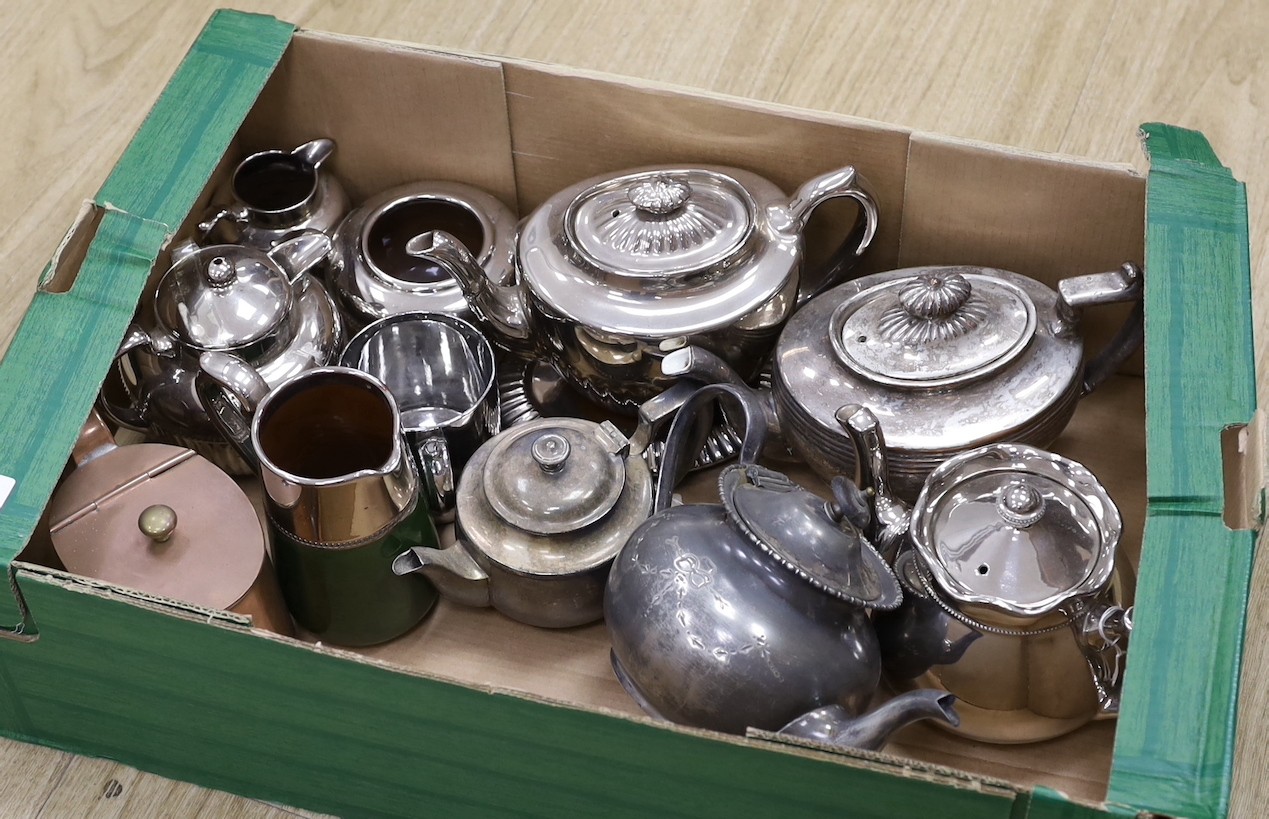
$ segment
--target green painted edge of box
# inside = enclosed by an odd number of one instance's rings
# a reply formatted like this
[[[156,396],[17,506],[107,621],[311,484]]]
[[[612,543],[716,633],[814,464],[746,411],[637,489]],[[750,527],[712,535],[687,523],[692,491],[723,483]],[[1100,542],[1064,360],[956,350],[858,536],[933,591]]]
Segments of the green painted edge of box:
[[[0,565],[6,569],[28,541],[62,471],[77,436],[135,308],[159,250],[189,212],[290,41],[294,26],[269,17],[221,10],[212,16],[95,198],[102,218],[72,286],[66,293],[39,288],[0,366],[0,474],[21,478],[0,509]],[[0,620],[9,634],[31,631],[19,599],[0,601]]]
[[[1151,616],[1135,619],[1108,796],[1110,802],[1173,816],[1222,817],[1228,812],[1241,658],[1255,533],[1229,530],[1223,523],[1224,496],[1221,432],[1228,426],[1249,421],[1256,406],[1246,190],[1216,158],[1207,140],[1199,133],[1161,124],[1142,125],[1151,165],[1147,184],[1146,303],[1147,516],[1136,604]]]
[[[0,729],[19,738],[126,762],[164,776],[323,812],[362,816],[720,816],[853,816],[889,819],[927,808],[948,819],[1016,816],[1018,795],[961,780],[961,787],[947,787],[950,779],[895,765],[868,769],[850,767],[821,753],[794,751],[780,745],[732,741],[524,698],[440,682],[369,663],[319,653],[309,646],[193,619],[162,615],[84,585],[24,572],[22,584],[41,620],[41,639],[28,645],[0,642]],[[1075,817],[1096,813],[1044,812],[1032,816]]]

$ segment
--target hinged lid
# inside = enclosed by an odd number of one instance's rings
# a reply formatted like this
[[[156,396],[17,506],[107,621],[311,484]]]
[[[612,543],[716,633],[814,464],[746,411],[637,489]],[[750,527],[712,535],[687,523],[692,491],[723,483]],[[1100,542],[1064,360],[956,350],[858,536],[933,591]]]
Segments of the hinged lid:
[[[290,316],[294,301],[293,287],[285,274],[266,254],[238,246],[218,245],[195,251],[174,264],[164,275],[156,290],[155,307],[160,324],[182,343],[199,351],[241,350],[276,336],[279,328]]]
[[[841,521],[841,512],[781,474],[755,465],[735,465],[725,469],[720,478],[720,494],[729,515],[754,543],[800,577],[819,589],[842,600],[866,607],[883,610],[896,608],[902,601],[902,593],[895,577],[881,556],[854,527]]]
[[[831,342],[839,359],[858,374],[880,384],[921,388],[947,386],[979,379],[1009,365],[1029,343],[1036,330],[1037,317],[1034,302],[1021,288],[1005,279],[977,272],[972,268],[925,268],[913,276],[893,279],[859,292],[838,306],[830,321]]]
[[[625,455],[629,446],[625,438],[609,421],[599,425],[584,420],[561,418],[528,425],[507,431],[489,454],[483,477],[484,492],[496,515],[515,527],[535,534],[559,534],[576,530],[600,520],[614,507],[625,486]]]
[[[1117,508],[1097,479],[1081,465],[1060,456],[1023,445],[995,443],[950,459],[931,474],[912,513],[912,538],[940,591],[956,601],[986,605],[1015,616],[1036,617],[1048,614],[1071,600],[1102,591],[1110,581],[1123,523]]]
[[[155,595],[214,609],[228,609],[247,593],[262,568],[265,552],[264,533],[252,504],[230,476],[190,450],[168,445],[147,443],[117,447],[84,463],[70,474],[49,503],[50,532],[59,559],[70,572]]]
[[[724,174],[702,169],[654,169],[622,176],[597,184],[578,195],[564,216],[566,240],[597,269],[623,276],[658,277],[703,271],[719,266],[742,247],[754,224],[754,201],[736,180]]]

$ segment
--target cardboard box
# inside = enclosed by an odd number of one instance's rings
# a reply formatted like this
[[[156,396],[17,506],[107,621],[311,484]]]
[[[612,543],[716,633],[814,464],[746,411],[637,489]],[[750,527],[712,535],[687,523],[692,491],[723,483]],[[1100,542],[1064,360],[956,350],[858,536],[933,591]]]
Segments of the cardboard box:
[[[224,11],[212,19],[114,170],[41,277],[37,294],[0,368],[0,549],[14,592],[0,606],[0,728],[8,736],[121,760],[166,776],[327,812],[366,815],[608,814],[801,815],[1085,816],[1147,812],[1194,817],[1222,816],[1228,804],[1241,641],[1260,489],[1257,434],[1237,431],[1255,409],[1245,191],[1197,134],[1159,125],[1144,126],[1152,166],[1148,180],[1123,167],[968,143],[885,125],[689,92],[548,66],[306,32],[269,18]],[[728,737],[658,724],[641,716],[610,674],[603,624],[564,632],[533,630],[495,614],[443,604],[419,629],[387,646],[351,653],[255,632],[243,617],[151,597],[46,568],[40,517],[146,284],[166,267],[166,242],[187,233],[237,158],[252,150],[293,145],[319,135],[338,140],[334,169],[356,200],[412,178],[453,178],[480,186],[525,213],[564,185],[595,174],[658,161],[708,162],[750,168],[789,190],[816,172],[854,163],[874,184],[884,218],[863,272],[924,263],[964,262],[1015,269],[1049,282],[1143,258],[1148,270],[1146,355],[1086,400],[1054,448],[1088,464],[1124,509],[1128,560],[1140,568],[1136,615],[1121,717],[1039,746],[998,747],[969,742],[918,725],[881,753],[826,753],[794,743]],[[811,254],[823,253],[850,212],[831,208],[812,225]],[[1108,309],[1087,316],[1090,349],[1112,334],[1120,315]]]

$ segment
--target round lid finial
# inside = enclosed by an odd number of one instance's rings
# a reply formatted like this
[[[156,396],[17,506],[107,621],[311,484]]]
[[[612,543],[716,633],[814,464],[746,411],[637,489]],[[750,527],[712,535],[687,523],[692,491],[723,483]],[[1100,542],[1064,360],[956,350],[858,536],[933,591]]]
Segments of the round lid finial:
[[[155,543],[164,543],[169,539],[175,530],[177,523],[177,516],[175,511],[169,506],[162,504],[154,504],[143,509],[138,518],[138,527],[145,536]]]
[[[571,448],[567,439],[562,435],[552,432],[539,435],[534,441],[531,447],[531,455],[534,460],[544,472],[555,473],[562,469],[569,456]]]
[[[1045,509],[1045,500],[1037,489],[1024,481],[1018,480],[1002,486],[998,498],[998,511],[1004,521],[1018,528],[1027,528],[1034,524],[1043,516]]]
[[[205,276],[209,284],[215,287],[225,287],[236,279],[236,271],[233,262],[223,256],[215,256],[208,264],[205,271]]]
[[[658,215],[666,215],[678,210],[687,202],[691,195],[691,187],[687,182],[673,179],[662,174],[649,179],[642,180],[629,188],[627,195],[631,203],[642,212]]]
[[[963,275],[953,272],[931,272],[914,277],[899,293],[899,300],[908,314],[916,318],[928,320],[946,318],[956,313],[968,300],[972,291],[970,283]]]

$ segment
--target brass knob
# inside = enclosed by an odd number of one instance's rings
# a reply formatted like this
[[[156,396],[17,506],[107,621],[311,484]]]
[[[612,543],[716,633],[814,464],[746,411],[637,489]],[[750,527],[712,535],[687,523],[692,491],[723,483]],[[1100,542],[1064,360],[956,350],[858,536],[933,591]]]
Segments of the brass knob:
[[[162,543],[167,541],[175,530],[177,523],[177,515],[171,507],[163,504],[155,504],[144,509],[140,514],[138,520],[138,527],[143,534],[155,543]]]

